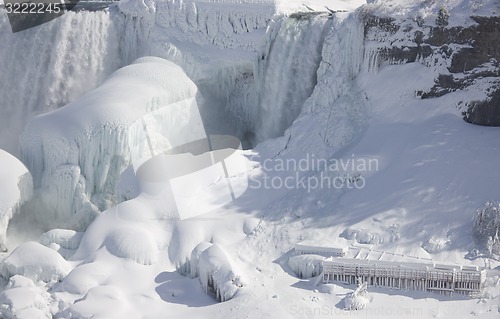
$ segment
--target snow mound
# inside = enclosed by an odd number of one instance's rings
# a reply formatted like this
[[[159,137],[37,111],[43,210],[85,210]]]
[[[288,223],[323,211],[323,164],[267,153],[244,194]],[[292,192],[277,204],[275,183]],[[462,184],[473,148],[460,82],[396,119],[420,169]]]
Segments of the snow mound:
[[[10,278],[5,290],[0,293],[0,317],[7,319],[48,319],[52,318],[49,306],[51,299],[50,294],[35,285],[31,279],[18,275],[17,275]]]
[[[109,277],[113,271],[113,265],[103,262],[94,262],[81,265],[72,270],[64,279],[62,283],[62,290],[73,294],[82,295],[86,293],[93,288],[102,285]]]
[[[0,251],[6,251],[6,234],[9,222],[13,215],[17,213],[21,205],[31,198],[33,190],[32,189],[32,178],[26,167],[16,158],[8,153],[0,149],[0,234]]]
[[[29,278],[35,282],[42,281],[49,283],[50,282],[59,281],[63,278],[70,272],[71,268],[70,264],[65,260],[55,251],[36,242],[27,242],[17,247],[2,263],[0,267],[0,275],[5,278],[9,278],[15,275],[21,275]]]
[[[325,257],[317,255],[311,255],[305,254],[303,255],[293,256],[289,258],[288,263],[289,266],[296,275],[300,278],[310,278],[315,277],[321,274],[322,270],[322,263]]]
[[[221,246],[214,244],[202,252],[199,257],[198,266],[199,279],[202,286],[206,293],[211,293],[215,294],[217,300],[223,302],[233,298],[239,288],[243,286],[241,275],[235,268],[233,263]]]
[[[85,229],[97,213],[122,200],[116,196],[121,174],[133,163],[135,169],[148,159],[173,147],[206,137],[197,106],[197,87],[177,65],[160,58],[145,57],[115,72],[103,85],[64,107],[53,112],[36,117],[28,125],[21,139],[21,153],[23,160],[32,172],[35,187],[40,198],[39,217],[41,221],[50,220],[51,227]]]

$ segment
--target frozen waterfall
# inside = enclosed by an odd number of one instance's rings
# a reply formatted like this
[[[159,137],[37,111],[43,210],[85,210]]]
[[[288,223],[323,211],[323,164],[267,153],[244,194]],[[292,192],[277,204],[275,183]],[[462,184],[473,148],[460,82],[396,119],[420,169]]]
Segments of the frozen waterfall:
[[[0,14],[0,55],[3,59],[0,69],[0,128],[0,147],[14,154],[18,152],[18,138],[27,122],[35,115],[56,109],[72,101],[101,83],[108,75],[119,67],[118,32],[111,20],[109,12],[82,12],[70,12],[59,18],[41,26],[18,33],[12,33],[5,14]]]

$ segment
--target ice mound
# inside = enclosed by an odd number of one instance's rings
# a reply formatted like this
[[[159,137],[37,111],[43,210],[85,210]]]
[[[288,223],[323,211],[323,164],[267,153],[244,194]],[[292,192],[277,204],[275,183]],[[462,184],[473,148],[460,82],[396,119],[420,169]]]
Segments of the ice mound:
[[[51,220],[51,227],[85,229],[98,212],[106,209],[122,200],[116,196],[120,176],[131,164],[138,165],[150,158],[171,148],[195,140],[206,137],[197,106],[198,95],[196,86],[177,65],[160,58],[145,57],[115,72],[103,85],[64,107],[53,112],[36,117],[28,125],[21,139],[21,153],[23,160],[33,174],[34,183],[40,202],[40,220]]]
[[[304,255],[293,256],[289,258],[288,265],[299,278],[310,278],[318,276],[322,271],[322,262],[326,258],[318,255],[310,255],[306,254]]]
[[[10,278],[5,290],[0,293],[0,317],[7,319],[48,319],[52,318],[50,311],[49,304],[51,301],[50,294],[35,285],[31,279],[18,275],[17,275]]]
[[[0,251],[6,251],[6,233],[10,219],[18,212],[20,206],[28,200],[32,195],[32,178],[26,167],[16,158],[8,153],[0,149],[0,234]]]
[[[215,294],[217,300],[223,302],[233,298],[239,288],[243,286],[241,275],[235,268],[235,266],[221,246],[215,244],[201,252],[198,262],[198,270],[200,282],[205,292]]]
[[[17,247],[0,265],[0,275],[5,278],[9,278],[15,275],[21,275],[30,278],[35,282],[42,281],[49,283],[50,282],[59,281],[63,278],[70,272],[71,268],[70,264],[65,260],[55,251],[36,242],[27,242]]]

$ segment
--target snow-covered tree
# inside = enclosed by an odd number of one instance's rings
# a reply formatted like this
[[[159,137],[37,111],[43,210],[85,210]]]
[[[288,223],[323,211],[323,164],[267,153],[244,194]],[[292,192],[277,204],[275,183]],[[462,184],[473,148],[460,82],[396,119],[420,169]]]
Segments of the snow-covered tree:
[[[487,202],[484,207],[476,211],[476,214],[474,218],[473,229],[473,234],[474,240],[478,247],[486,252],[490,258],[495,255],[500,256],[500,203],[496,202]]]
[[[358,287],[351,293],[347,294],[344,300],[344,308],[347,310],[361,310],[366,308],[370,301],[368,297],[367,287],[367,283],[359,281]]]
[[[449,13],[446,7],[445,6],[441,6],[438,12],[437,19],[436,17],[436,22],[437,26],[441,27],[445,27],[448,25],[449,21]]]

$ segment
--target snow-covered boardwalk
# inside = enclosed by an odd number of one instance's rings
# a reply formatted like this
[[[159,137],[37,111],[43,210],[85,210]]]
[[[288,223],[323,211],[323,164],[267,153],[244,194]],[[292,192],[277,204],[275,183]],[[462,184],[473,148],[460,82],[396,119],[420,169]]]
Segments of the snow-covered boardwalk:
[[[415,262],[394,262],[386,261],[361,259],[339,258],[332,257],[323,262],[323,268],[322,279],[323,283],[327,283],[337,281],[352,284],[357,283],[359,279],[371,286],[379,286],[400,289],[432,291],[448,294],[458,293],[473,296],[480,294],[484,286],[486,276],[485,271],[476,266],[466,266],[446,264]]]

